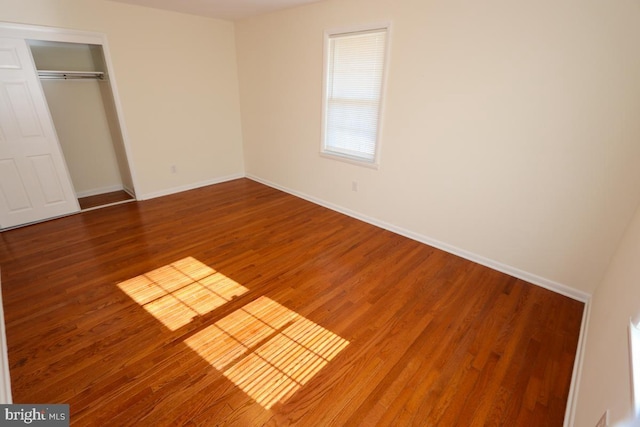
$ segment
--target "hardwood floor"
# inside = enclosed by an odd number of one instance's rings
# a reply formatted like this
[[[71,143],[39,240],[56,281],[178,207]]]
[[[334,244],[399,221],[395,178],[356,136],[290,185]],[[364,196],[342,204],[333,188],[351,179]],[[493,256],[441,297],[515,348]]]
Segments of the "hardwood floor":
[[[279,426],[283,425],[562,426],[584,304],[245,179],[239,180],[161,198],[113,206],[0,233],[0,262],[13,396],[16,403],[70,403],[72,425],[156,426],[199,425]]]

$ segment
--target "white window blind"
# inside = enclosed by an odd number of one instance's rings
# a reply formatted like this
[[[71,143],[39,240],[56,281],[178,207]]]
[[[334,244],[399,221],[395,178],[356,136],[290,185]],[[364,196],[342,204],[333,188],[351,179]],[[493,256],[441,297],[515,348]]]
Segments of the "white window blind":
[[[375,163],[377,159],[378,140],[382,92],[385,66],[387,27],[355,32],[328,34],[326,49],[326,59],[324,113],[323,152],[370,163]]]

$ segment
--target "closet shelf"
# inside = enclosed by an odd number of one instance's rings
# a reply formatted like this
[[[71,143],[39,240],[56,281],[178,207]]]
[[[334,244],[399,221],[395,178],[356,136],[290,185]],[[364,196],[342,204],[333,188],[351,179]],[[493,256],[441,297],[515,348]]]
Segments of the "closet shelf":
[[[38,76],[42,79],[50,80],[51,79],[62,79],[66,80],[77,79],[90,79],[105,80],[104,72],[94,71],[71,71],[49,70],[38,70]]]

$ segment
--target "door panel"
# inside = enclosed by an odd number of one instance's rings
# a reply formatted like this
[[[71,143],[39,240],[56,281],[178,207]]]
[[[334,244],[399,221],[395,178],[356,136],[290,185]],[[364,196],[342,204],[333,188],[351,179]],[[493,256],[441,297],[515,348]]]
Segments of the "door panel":
[[[6,160],[0,160],[0,189],[1,195],[6,201],[8,210],[11,212],[16,212],[32,208],[32,206],[23,185],[16,185],[15,183],[21,184],[21,178],[14,160],[10,159]]]
[[[57,178],[54,163],[50,155],[41,155],[39,156],[30,156],[29,158],[33,170],[38,180],[38,187],[42,190],[45,206],[65,202],[64,192]]]
[[[43,93],[26,42],[22,39],[0,38],[0,219],[0,229],[42,220],[70,213],[77,212],[79,208]]]
[[[8,47],[0,46],[0,69],[21,69],[20,62],[16,50],[12,47]]]
[[[26,81],[19,81],[21,82],[5,83],[4,85],[7,95],[8,107],[13,115],[18,126],[19,136],[23,138],[36,137],[44,137],[43,133],[39,125],[39,119]]]

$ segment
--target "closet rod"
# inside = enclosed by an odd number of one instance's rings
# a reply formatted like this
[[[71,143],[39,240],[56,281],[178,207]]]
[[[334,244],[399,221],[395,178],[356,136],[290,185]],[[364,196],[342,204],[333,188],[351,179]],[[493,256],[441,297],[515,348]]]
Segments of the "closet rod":
[[[66,80],[75,79],[93,79],[104,80],[104,72],[82,71],[68,71],[46,70],[39,70],[38,74],[41,79],[62,79]]]

